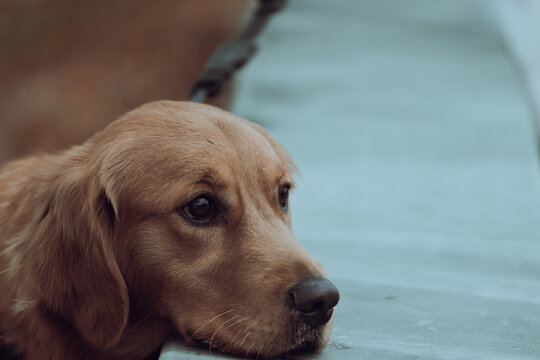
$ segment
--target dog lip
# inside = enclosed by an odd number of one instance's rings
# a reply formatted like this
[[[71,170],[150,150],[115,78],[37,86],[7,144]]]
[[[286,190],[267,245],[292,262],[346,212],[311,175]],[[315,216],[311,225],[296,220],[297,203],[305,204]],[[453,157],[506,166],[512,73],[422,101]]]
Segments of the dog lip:
[[[322,349],[320,342],[319,337],[315,337],[317,338],[308,340],[295,344],[286,351],[283,351],[280,355],[286,354],[289,355],[301,355],[310,354],[318,351]]]
[[[332,308],[331,308],[324,314],[322,318],[323,326],[330,320],[333,314],[334,309]]]
[[[323,316],[326,320],[327,317],[327,320],[323,325],[330,319],[333,313],[334,308],[330,308],[332,309],[327,310]],[[307,316],[316,316],[318,313],[318,311],[312,311],[314,312],[305,313],[302,315]]]

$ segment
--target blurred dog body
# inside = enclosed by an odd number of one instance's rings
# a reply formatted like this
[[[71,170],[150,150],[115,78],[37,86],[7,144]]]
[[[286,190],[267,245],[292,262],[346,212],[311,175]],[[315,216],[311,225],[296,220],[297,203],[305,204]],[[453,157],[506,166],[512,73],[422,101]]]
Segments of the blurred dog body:
[[[0,164],[11,159],[38,152],[62,149],[82,142],[125,112],[149,101],[164,99],[186,100],[193,83],[202,70],[207,59],[218,44],[236,35],[249,19],[256,0],[158,0],[150,2],[141,0],[113,1],[98,0],[90,2],[66,0],[54,1],[33,0],[0,2],[0,117]],[[230,92],[213,103],[227,109]]]

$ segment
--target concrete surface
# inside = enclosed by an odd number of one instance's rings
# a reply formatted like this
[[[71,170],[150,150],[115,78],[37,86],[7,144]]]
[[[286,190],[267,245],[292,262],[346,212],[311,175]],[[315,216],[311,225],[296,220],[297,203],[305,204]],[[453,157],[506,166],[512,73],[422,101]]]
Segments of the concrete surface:
[[[526,75],[526,81],[531,95],[531,99],[534,103],[537,114],[540,114],[540,43],[538,40],[540,37],[540,1],[530,0],[525,1],[521,0],[497,0],[497,15],[503,33],[511,51]],[[540,116],[537,116],[536,122],[538,135],[540,137]]]
[[[336,311],[334,331],[329,347],[315,359],[540,359],[540,175],[530,109],[523,81],[506,51],[501,38],[480,1],[384,0],[292,0],[288,9],[273,21],[261,42],[261,51],[245,72],[235,112],[262,124],[289,149],[300,170],[299,186],[292,199],[293,225],[297,236],[325,266],[343,295]],[[172,340],[163,349],[161,360],[210,359],[207,350],[186,350]]]

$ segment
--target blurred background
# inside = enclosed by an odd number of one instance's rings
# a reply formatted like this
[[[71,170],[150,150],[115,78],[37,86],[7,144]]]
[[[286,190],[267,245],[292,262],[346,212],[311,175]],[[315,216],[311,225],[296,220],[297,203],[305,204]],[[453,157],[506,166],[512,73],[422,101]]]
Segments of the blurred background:
[[[255,0],[155,0],[151,2],[140,0],[93,0],[89,1],[57,0],[0,0],[0,162],[39,151],[49,151],[80,143],[124,113],[146,102],[163,99],[188,99],[191,86],[203,68],[206,60],[218,44],[236,35],[250,15]],[[218,105],[228,107],[229,98],[216,99]]]
[[[294,231],[307,248],[322,262],[343,296],[336,310],[332,340],[322,354],[305,358],[332,359],[540,359],[540,185],[537,132],[540,85],[540,4],[537,0],[290,0],[288,8],[273,19],[260,41],[259,53],[240,76],[233,101],[221,98],[217,104],[266,127],[289,150],[300,171],[292,205]],[[246,21],[255,2],[248,0],[210,0],[85,2],[29,0],[0,1],[0,161],[41,149],[49,150],[81,141],[122,113],[146,101],[160,99],[186,99],[190,86],[218,42],[234,36]],[[161,359],[193,359],[194,353],[172,340],[164,346]],[[203,352],[196,356],[211,358]]]

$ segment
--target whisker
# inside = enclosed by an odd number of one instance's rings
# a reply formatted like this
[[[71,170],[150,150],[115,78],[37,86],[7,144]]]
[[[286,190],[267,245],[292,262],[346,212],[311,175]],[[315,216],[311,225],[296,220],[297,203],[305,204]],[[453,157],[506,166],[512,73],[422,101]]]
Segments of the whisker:
[[[249,348],[246,350],[246,357],[248,356],[251,349],[255,344],[255,341],[253,341]]]
[[[253,332],[249,330],[253,329],[257,324],[258,323],[253,323],[252,325],[246,328],[239,331],[235,336],[235,337],[243,331],[247,331],[248,332],[244,337],[238,346],[238,348],[241,348],[243,344],[248,337],[248,336]],[[246,358],[248,354],[245,352],[244,352],[245,354],[244,358]],[[234,340],[234,337],[233,338]]]
[[[22,264],[19,264],[15,266],[10,265],[5,269],[1,271],[0,270],[0,275],[8,274],[8,277],[10,277],[22,268]]]
[[[218,315],[211,319],[206,322],[194,332],[192,336],[195,337],[195,335],[207,325],[213,321],[224,315],[229,313],[235,310],[232,309],[227,311],[226,311]]]
[[[228,327],[233,326],[250,318],[251,317],[246,317],[244,318],[239,320],[227,326],[230,326]]]
[[[124,336],[128,334],[142,323],[146,320],[152,315],[156,312],[154,311],[152,311],[140,320],[135,324],[132,326],[123,334]]]
[[[237,315],[227,320],[220,325],[214,332],[210,340],[209,345],[209,350],[211,356],[212,354],[212,343],[217,332],[227,323],[241,316],[239,315]]]
[[[227,327],[233,327],[233,326],[238,324],[246,320],[250,319],[250,317],[246,317],[239,320],[234,322],[234,323],[228,325]],[[234,344],[234,340],[238,334],[242,332],[245,328],[241,329],[240,329],[233,337],[230,341],[231,344]]]
[[[247,333],[245,337],[244,337],[242,341],[239,345],[239,347],[242,346],[242,345],[245,341],[247,337],[251,334],[251,331]]]
[[[258,359],[261,352],[264,347],[264,342],[259,348],[259,350],[257,351],[255,359]]]
[[[234,344],[234,339],[241,333],[246,330],[252,329],[250,328],[253,326],[248,326],[250,327],[240,329],[233,337],[230,341],[230,344]],[[228,326],[231,326],[236,325],[236,324],[246,320],[250,319],[250,317],[246,317]]]

